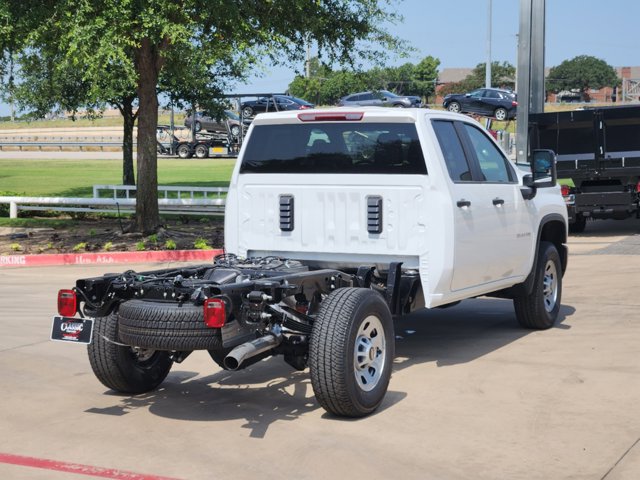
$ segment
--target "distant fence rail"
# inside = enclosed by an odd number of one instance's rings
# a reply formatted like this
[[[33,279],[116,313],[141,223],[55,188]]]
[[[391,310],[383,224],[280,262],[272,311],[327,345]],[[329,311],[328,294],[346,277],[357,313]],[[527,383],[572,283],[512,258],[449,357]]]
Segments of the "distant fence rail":
[[[0,196],[0,204],[9,204],[9,218],[18,218],[19,210],[28,211],[90,212],[103,213],[120,213],[127,214],[135,212],[136,199],[131,197],[131,191],[135,192],[135,186],[113,185],[94,185],[94,198],[80,197],[34,197]],[[164,194],[165,198],[158,198],[159,212],[165,214],[194,215],[219,215],[224,214],[225,200],[222,196],[228,189],[220,187],[159,186],[159,194]],[[113,198],[99,198],[100,191],[109,190],[113,192]],[[169,192],[177,192],[178,198],[168,198]],[[117,198],[117,191],[125,192],[125,198]],[[217,198],[209,198],[206,194],[216,194]],[[181,198],[182,193],[187,193],[190,198]],[[194,198],[198,193],[202,194],[204,198]]]
[[[0,138],[0,150],[4,150],[8,147],[22,151],[24,149],[33,149],[42,150],[45,148],[56,148],[61,151],[63,150],[76,149],[82,151],[86,148],[98,148],[102,150],[105,148],[118,149],[122,149],[122,138],[114,137],[53,137],[43,136],[41,137],[35,136],[33,137],[14,137]]]

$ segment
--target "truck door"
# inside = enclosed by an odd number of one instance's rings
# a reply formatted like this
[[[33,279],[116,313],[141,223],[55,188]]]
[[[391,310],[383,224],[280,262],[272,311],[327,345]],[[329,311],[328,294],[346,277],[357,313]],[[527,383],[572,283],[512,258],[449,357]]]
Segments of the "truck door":
[[[452,203],[454,222],[454,254],[451,290],[456,291],[491,283],[509,283],[508,279],[524,274],[531,252],[532,232],[526,221],[525,208],[516,175],[508,161],[499,149],[480,128],[465,122],[438,121],[433,124],[451,180]]]

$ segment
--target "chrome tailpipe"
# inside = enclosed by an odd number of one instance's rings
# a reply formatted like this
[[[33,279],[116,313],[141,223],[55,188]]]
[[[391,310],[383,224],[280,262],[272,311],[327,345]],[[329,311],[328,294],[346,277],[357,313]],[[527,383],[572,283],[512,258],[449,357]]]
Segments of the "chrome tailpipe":
[[[223,363],[226,369],[231,370],[237,370],[247,366],[269,355],[269,351],[278,346],[282,341],[282,336],[270,333],[264,336],[237,346],[225,357]]]

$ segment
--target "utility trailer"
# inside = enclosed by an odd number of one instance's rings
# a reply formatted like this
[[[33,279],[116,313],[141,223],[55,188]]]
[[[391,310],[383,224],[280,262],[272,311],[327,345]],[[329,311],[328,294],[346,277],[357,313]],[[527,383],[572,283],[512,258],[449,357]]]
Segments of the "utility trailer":
[[[640,106],[624,106],[620,107],[607,107],[561,112],[530,114],[530,140],[532,148],[554,150],[557,154],[557,168],[559,179],[571,180],[561,188],[568,210],[570,232],[577,233],[584,231],[587,219],[624,219],[634,216],[640,219]]]

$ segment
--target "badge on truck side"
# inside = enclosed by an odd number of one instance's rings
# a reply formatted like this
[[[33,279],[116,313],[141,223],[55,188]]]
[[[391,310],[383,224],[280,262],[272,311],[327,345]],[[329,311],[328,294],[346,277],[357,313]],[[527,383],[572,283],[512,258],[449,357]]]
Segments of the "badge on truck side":
[[[51,336],[51,340],[85,344],[90,344],[92,340],[93,324],[93,319],[55,316],[53,318]]]

